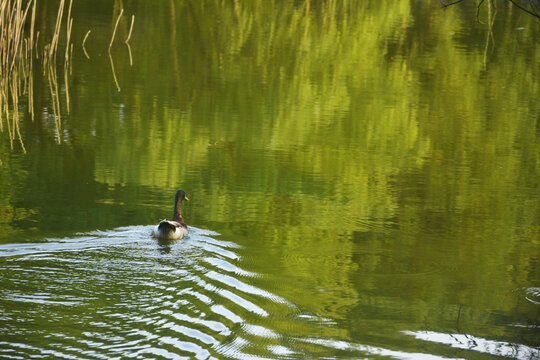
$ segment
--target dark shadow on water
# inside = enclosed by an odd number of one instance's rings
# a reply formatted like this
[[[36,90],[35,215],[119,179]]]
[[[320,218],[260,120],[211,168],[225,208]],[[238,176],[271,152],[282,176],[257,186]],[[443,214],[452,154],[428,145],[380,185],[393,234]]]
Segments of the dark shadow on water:
[[[158,249],[161,254],[170,254],[173,246],[179,243],[179,242],[186,241],[188,237],[184,237],[184,238],[180,240],[164,239],[155,239],[158,245]]]

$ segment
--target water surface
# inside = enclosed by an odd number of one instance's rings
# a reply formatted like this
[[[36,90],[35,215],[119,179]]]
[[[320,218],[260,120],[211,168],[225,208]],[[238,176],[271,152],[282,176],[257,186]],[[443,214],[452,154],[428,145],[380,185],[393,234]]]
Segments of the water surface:
[[[212,1],[77,1],[73,6],[73,57],[67,85],[61,61],[58,66],[61,124],[55,122],[49,87],[37,63],[34,69],[35,120],[30,119],[23,94],[21,102],[21,132],[26,154],[16,140],[12,150],[7,132],[0,132],[0,357],[87,358],[399,358],[533,359],[540,356],[538,334],[540,324],[539,215],[540,143],[539,22],[503,1],[496,8],[483,5],[478,23],[475,4],[467,2],[442,10],[439,2],[397,1],[216,2]],[[150,237],[151,225],[172,214],[174,192],[184,187],[190,199],[182,211],[192,231],[185,241],[161,245]],[[40,35],[46,37],[54,25],[56,10],[50,6],[38,8]],[[106,50],[120,9],[125,8],[110,55]],[[131,14],[136,16],[129,48],[125,45]],[[80,44],[88,30],[92,30],[85,44],[87,59]]]

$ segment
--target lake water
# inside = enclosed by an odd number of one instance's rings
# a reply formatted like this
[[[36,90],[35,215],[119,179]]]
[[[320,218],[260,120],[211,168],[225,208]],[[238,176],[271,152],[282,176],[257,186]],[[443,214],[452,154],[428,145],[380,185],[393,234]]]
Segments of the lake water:
[[[69,67],[64,71],[65,30],[60,38],[56,88],[50,86],[39,59],[33,64],[33,121],[28,110],[29,94],[22,94],[19,101],[20,135],[10,138],[4,113],[0,144],[0,358],[108,359],[113,358],[279,359],[283,358],[456,359],[540,359],[540,22],[504,1],[485,2],[476,21],[476,2],[465,2],[442,9],[438,1],[142,1],[78,1],[73,4],[72,55]],[[191,233],[183,240],[166,244],[151,238],[152,225],[172,215],[174,194],[183,187],[191,200],[184,204],[183,214]],[[38,50],[49,40],[56,20],[57,6],[49,3],[37,9]],[[110,53],[108,47],[120,9],[124,9]],[[131,37],[126,46],[132,14],[136,16]]]

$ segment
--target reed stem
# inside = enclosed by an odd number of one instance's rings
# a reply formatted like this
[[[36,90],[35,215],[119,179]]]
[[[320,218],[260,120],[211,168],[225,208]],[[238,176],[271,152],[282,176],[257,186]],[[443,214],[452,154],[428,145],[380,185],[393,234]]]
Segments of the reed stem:
[[[124,10],[122,8],[117,19],[113,32],[109,46],[109,53],[114,41],[115,36],[119,22]]]
[[[128,44],[132,33],[134,23],[135,15],[132,15],[130,29],[127,37],[125,41],[126,44]]]
[[[48,61],[51,62],[55,57],[58,44],[58,42],[60,31],[61,22],[63,15],[64,4],[65,0],[61,0],[59,7],[59,11],[57,15],[57,20],[56,24],[55,29],[51,43],[51,46],[49,50],[49,54]]]
[[[24,95],[28,97],[27,103],[29,116],[34,120],[34,99],[33,62],[35,53],[37,58],[42,55],[44,65],[43,69],[48,81],[51,94],[51,100],[56,130],[57,140],[61,140],[60,92],[56,72],[56,57],[61,29],[65,0],[61,0],[59,5],[53,34],[50,43],[45,43],[42,53],[38,49],[40,32],[36,30],[36,16],[37,0],[0,0],[0,131],[4,131],[4,117],[6,121],[6,129],[10,139],[10,146],[13,150],[14,140],[18,139],[23,152],[27,153],[23,140],[20,123],[22,116],[20,109],[20,97]],[[71,33],[73,22],[71,15],[73,0],[70,0],[66,25],[66,39],[65,66],[69,64],[72,57]],[[69,92],[66,66],[65,77],[65,89],[69,112]]]
[[[88,31],[85,36],[83,40],[82,45],[83,51],[85,55],[89,60],[90,58],[90,57],[87,52],[85,48],[85,43],[87,39],[91,32],[91,30],[88,30]]]

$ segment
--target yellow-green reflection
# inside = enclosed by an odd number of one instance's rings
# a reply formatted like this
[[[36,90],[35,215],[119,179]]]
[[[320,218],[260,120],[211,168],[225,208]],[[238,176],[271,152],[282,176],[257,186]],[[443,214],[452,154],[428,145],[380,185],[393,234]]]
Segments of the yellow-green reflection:
[[[538,23],[510,9],[498,9],[493,29],[494,43],[488,43],[489,27],[475,21],[475,8],[456,6],[443,12],[437,2],[397,1],[315,1],[295,2],[261,1],[240,2],[206,1],[133,2],[126,12],[138,14],[132,39],[133,67],[124,46],[111,49],[121,92],[117,91],[107,56],[103,56],[110,35],[111,7],[104,3],[95,6],[107,25],[85,44],[92,58],[75,57],[71,91],[72,109],[64,124],[66,135],[60,148],[51,141],[52,130],[44,118],[26,124],[28,157],[22,159],[2,148],[3,169],[10,169],[11,177],[2,175],[2,189],[15,189],[0,198],[6,218],[0,224],[6,236],[34,228],[54,233],[150,223],[169,215],[175,188],[184,187],[192,200],[185,217],[188,223],[219,231],[243,244],[248,264],[257,272],[268,274],[267,286],[308,310],[339,322],[341,327],[321,331],[341,339],[362,341],[366,329],[385,327],[388,331],[438,329],[443,332],[455,329],[458,313],[476,335],[513,340],[523,335],[510,324],[537,324],[537,306],[525,300],[521,289],[534,286],[538,271],[538,213],[539,145],[538,130],[539,68]],[[80,38],[92,24],[73,8]],[[18,221],[18,216],[34,218],[31,226]],[[128,22],[118,29],[121,38],[128,32]],[[73,225],[63,223],[73,215]]]

